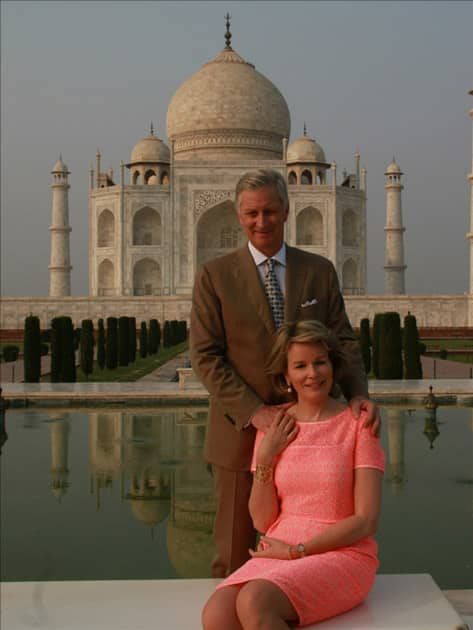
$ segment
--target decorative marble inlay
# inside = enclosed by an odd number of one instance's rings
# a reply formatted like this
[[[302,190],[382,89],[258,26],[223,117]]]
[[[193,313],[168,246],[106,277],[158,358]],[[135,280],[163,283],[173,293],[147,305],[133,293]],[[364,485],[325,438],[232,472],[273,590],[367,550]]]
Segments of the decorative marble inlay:
[[[258,147],[278,153],[282,152],[282,137],[257,131],[250,133],[245,130],[206,130],[201,132],[188,134],[176,135],[174,138],[174,154],[191,149],[200,148],[227,147]]]
[[[234,195],[234,189],[229,190],[204,190],[194,192],[193,201],[193,209],[194,221],[196,222],[204,211],[208,208],[228,199],[233,199]]]

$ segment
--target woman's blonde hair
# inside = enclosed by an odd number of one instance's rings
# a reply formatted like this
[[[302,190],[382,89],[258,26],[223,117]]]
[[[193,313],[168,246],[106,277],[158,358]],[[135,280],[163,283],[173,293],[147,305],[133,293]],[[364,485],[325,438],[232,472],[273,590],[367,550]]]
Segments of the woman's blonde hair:
[[[267,362],[267,371],[272,381],[275,390],[278,394],[290,399],[296,399],[294,391],[289,393],[285,375],[288,365],[288,352],[291,345],[295,343],[312,344],[322,344],[327,350],[330,362],[332,363],[334,384],[331,395],[335,396],[340,394],[338,384],[345,375],[349,367],[349,359],[335,335],[320,322],[316,320],[302,320],[294,322],[287,322],[280,327],[275,334],[273,346]]]

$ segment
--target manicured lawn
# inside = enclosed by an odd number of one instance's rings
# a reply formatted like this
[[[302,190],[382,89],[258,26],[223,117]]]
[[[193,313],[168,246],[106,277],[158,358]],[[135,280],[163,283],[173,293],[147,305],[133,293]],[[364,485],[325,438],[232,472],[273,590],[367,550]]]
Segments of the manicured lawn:
[[[469,338],[463,339],[458,338],[448,339],[437,339],[425,338],[420,340],[427,345],[427,349],[471,349],[473,353],[473,339]]]
[[[188,346],[187,342],[182,343],[168,348],[161,348],[157,354],[149,356],[143,359],[138,354],[135,362],[125,367],[118,367],[113,370],[100,370],[95,361],[94,363],[94,370],[87,380],[79,366],[77,369],[77,382],[134,382],[162,365],[175,356],[186,350]],[[45,376],[40,379],[44,382],[49,382],[49,376]]]
[[[473,363],[473,339],[469,338],[459,339],[453,338],[455,339],[422,339],[421,341],[426,344],[427,348],[430,352],[430,356],[439,356],[440,351],[444,350],[447,351],[447,357],[441,357],[449,360],[468,364]],[[449,353],[448,350],[467,350],[472,352],[458,353]]]

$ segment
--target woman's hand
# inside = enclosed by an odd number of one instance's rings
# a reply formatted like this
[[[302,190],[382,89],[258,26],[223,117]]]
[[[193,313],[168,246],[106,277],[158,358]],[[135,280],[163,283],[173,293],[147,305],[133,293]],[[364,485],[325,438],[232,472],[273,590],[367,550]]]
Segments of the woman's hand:
[[[258,557],[267,558],[284,559],[288,560],[291,559],[290,552],[290,545],[278,539],[262,536],[259,541],[256,551],[251,549],[249,551],[251,557]]]
[[[257,429],[265,433],[271,425],[273,421],[274,417],[274,405],[262,405],[255,413],[251,419],[251,424]],[[295,403],[291,402],[279,406],[280,408],[285,410],[293,405]]]
[[[299,430],[294,418],[283,409],[276,414],[272,423],[266,431],[258,449],[257,459],[256,464],[271,465],[277,455],[287,447],[295,438]]]

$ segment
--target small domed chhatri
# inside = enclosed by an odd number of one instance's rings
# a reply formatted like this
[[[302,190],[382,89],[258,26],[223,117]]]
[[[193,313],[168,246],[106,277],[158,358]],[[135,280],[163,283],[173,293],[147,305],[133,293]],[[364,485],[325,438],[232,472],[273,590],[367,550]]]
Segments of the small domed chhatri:
[[[153,125],[151,125],[150,133],[136,144],[131,153],[130,160],[130,164],[137,163],[143,163],[148,162],[152,163],[161,162],[170,162],[170,152],[168,147],[161,139],[154,135]]]
[[[325,153],[320,145],[312,138],[308,136],[307,131],[306,124],[304,123],[303,135],[290,144],[287,151],[288,179],[288,184],[326,184],[326,173],[330,166],[326,161]]]
[[[167,114],[167,135],[174,143],[174,153],[177,160],[184,159],[216,160],[222,158],[281,159],[283,152],[283,139],[290,136],[290,115],[286,101],[276,86],[233,50],[230,44],[229,22],[227,18],[226,46],[214,59],[205,64],[178,88],[170,103]]]
[[[306,162],[311,163],[315,162],[326,163],[326,159],[325,154],[321,146],[313,139],[309,135],[308,137],[306,127],[304,124],[304,131],[303,135],[295,140],[289,145],[287,153],[287,160],[288,164],[295,162]]]

